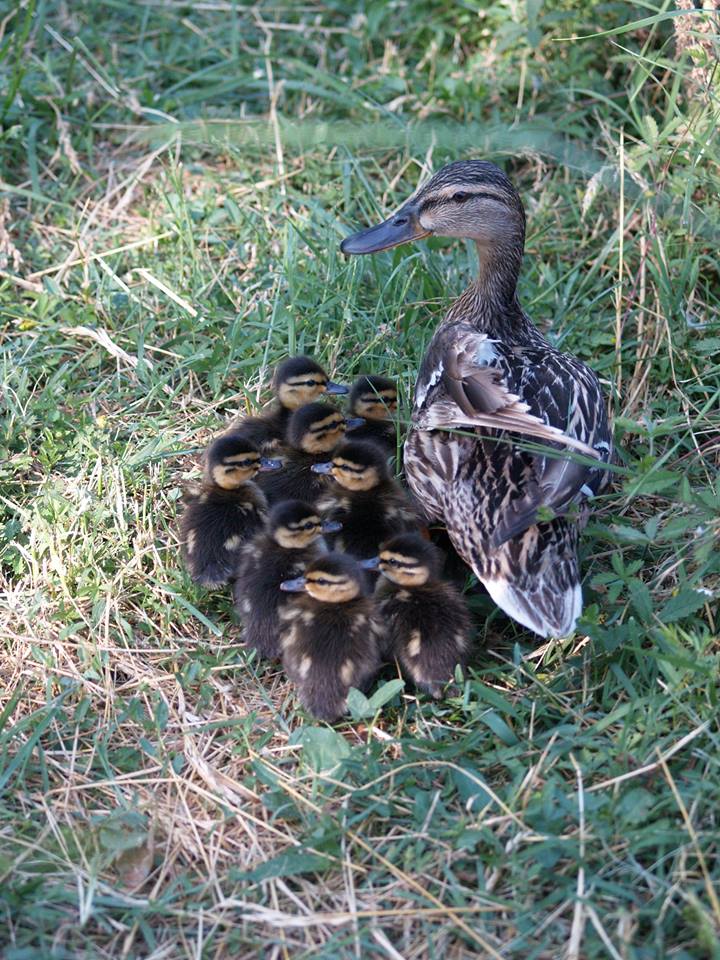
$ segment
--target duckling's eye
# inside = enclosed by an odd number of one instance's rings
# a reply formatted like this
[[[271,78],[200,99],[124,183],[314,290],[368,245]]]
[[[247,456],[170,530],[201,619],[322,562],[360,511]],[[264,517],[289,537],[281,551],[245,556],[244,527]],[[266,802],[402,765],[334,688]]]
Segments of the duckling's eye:
[[[450,199],[453,201],[458,202],[465,201],[474,195],[468,192],[459,191],[454,193]]]
[[[305,385],[309,387],[321,386],[324,385],[319,383],[316,381],[312,380],[308,380],[304,382],[304,386]]]
[[[315,528],[316,524],[313,524],[315,523],[308,521],[310,522],[305,523],[302,527],[303,530],[311,530]]]

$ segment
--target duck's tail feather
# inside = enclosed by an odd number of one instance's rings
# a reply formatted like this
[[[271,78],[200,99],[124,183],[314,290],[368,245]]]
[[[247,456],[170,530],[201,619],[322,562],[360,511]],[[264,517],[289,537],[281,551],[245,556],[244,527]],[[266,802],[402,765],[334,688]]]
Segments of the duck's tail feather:
[[[521,624],[544,638],[566,636],[574,630],[575,624],[582,611],[582,591],[579,583],[572,584],[558,590],[558,584],[545,580],[530,587],[521,588],[516,584],[504,579],[483,579],[484,585],[495,602],[503,611]]]

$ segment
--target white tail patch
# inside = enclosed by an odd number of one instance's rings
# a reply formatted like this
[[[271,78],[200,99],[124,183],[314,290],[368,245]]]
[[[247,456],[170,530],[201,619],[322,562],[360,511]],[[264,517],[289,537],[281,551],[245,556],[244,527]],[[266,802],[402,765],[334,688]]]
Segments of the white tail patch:
[[[562,619],[557,622],[551,622],[537,611],[528,598],[523,598],[521,593],[511,584],[503,580],[483,579],[483,583],[494,602],[506,613],[521,624],[544,638],[555,638],[568,636],[574,630],[576,621],[582,612],[582,592],[579,584],[568,589],[562,597],[556,596],[556,609],[562,605]],[[547,584],[546,588],[549,592],[553,588],[553,584]]]

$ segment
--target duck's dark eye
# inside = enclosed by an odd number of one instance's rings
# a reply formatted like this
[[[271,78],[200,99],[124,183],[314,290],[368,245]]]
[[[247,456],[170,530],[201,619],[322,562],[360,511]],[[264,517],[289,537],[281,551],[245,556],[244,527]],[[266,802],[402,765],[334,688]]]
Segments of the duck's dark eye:
[[[458,191],[453,194],[451,198],[452,201],[459,202],[465,201],[473,196],[473,194],[468,192]]]

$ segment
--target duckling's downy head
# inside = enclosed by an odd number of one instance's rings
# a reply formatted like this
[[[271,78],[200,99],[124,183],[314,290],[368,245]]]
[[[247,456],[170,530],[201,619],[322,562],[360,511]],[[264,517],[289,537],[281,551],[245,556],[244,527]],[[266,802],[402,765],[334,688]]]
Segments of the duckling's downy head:
[[[522,249],[525,231],[525,215],[519,195],[508,178],[495,164],[479,160],[456,161],[443,167],[392,216],[384,222],[345,239],[340,246],[344,254],[369,254],[432,235],[473,239],[482,247],[499,245]]]
[[[294,410],[315,400],[323,394],[348,394],[348,387],[332,382],[322,367],[309,356],[293,356],[284,361],[276,368],[273,380],[273,389],[281,405],[287,409]]]
[[[315,464],[310,468],[315,472],[329,474],[341,486],[350,491],[370,491],[383,482],[388,480],[390,475],[385,453],[375,443],[364,441],[354,441],[350,439],[340,444],[334,452],[331,460],[325,463]]]
[[[315,402],[301,407],[292,413],[288,424],[287,437],[290,445],[309,454],[330,453],[343,437],[347,428],[354,425],[355,421],[346,419],[342,413],[330,404]]]
[[[206,452],[205,459],[205,472],[208,479],[222,489],[233,490],[252,479],[259,471],[278,469],[281,465],[280,461],[268,458],[262,456],[256,445],[237,432],[225,434],[211,443]]]
[[[327,553],[306,568],[304,576],[293,580],[285,581],[281,584],[281,590],[288,592],[305,592],[319,602],[336,604],[345,603],[367,594],[368,589],[362,569],[356,560],[346,555],[337,553]]]
[[[420,586],[430,579],[438,576],[441,565],[440,557],[436,547],[414,532],[395,536],[381,545],[379,555],[374,561],[367,561],[366,566],[377,568],[386,578],[399,585],[406,587]]]
[[[397,386],[393,380],[382,376],[373,375],[359,377],[352,386],[350,391],[349,404],[351,412],[356,416],[375,421],[391,419],[397,413],[398,399]]]
[[[268,520],[268,533],[282,548],[302,550],[306,548],[325,533],[337,532],[343,527],[339,521],[322,520],[312,505],[300,500],[290,500],[278,504],[271,510]]]

